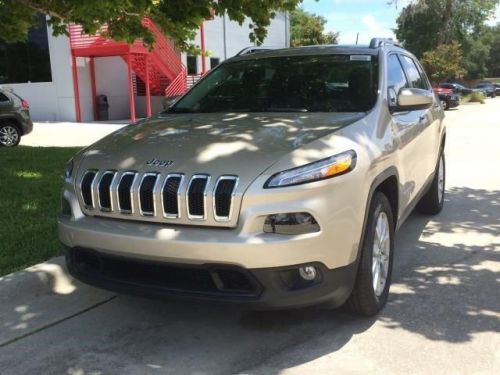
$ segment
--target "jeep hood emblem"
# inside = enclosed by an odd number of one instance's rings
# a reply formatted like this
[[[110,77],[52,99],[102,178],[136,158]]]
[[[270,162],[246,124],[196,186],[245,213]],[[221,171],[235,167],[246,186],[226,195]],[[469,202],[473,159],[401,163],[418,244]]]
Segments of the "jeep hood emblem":
[[[146,162],[146,165],[151,166],[164,167],[168,167],[172,165],[173,165],[174,161],[172,160],[161,160],[154,158]]]

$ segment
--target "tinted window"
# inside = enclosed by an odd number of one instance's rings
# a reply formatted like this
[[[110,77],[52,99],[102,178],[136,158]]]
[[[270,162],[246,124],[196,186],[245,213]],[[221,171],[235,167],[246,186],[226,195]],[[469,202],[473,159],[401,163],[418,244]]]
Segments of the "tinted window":
[[[212,69],[216,67],[220,63],[220,59],[219,58],[211,57],[210,60],[210,69]]]
[[[198,56],[187,56],[187,73],[190,75],[194,75],[198,74],[197,57]]]
[[[0,102],[5,102],[9,101],[9,98],[7,96],[0,92]]]
[[[323,55],[321,56],[298,56],[249,59],[225,63],[211,73],[169,110],[173,112],[224,112],[231,111],[250,112],[295,111],[328,112],[353,112],[366,111],[372,108],[376,102],[378,85],[378,74],[377,59],[369,56],[361,56],[357,60],[348,55]]]
[[[400,62],[398,57],[394,54],[388,56],[388,83],[389,93],[388,93],[391,104],[395,105],[397,102],[397,95],[402,88],[409,87],[407,80]]]
[[[421,76],[417,67],[412,59],[407,56],[401,56],[401,61],[403,65],[409,81],[412,88],[428,89],[425,79]]]
[[[0,39],[0,83],[51,82],[52,82],[48,41],[47,28],[45,16],[39,15],[40,27],[36,28],[31,28],[28,33],[27,41],[23,43],[17,43],[7,44]]]

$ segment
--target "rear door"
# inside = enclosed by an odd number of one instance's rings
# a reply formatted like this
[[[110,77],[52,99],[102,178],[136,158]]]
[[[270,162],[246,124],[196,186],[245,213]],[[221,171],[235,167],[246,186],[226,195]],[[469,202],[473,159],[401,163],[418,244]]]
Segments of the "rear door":
[[[8,96],[1,91],[0,92],[0,116],[11,110],[12,106],[12,104]]]

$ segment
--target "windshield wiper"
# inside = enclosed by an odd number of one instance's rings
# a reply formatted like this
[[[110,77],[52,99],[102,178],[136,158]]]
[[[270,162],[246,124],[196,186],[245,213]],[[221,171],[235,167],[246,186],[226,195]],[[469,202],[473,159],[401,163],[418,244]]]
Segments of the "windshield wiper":
[[[193,113],[196,112],[189,108],[175,107],[171,107],[166,110],[167,113]]]

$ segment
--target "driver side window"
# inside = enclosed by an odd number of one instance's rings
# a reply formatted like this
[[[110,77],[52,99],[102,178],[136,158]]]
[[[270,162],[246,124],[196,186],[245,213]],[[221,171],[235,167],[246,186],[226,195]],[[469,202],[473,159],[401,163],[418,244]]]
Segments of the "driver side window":
[[[393,106],[397,105],[397,96],[399,92],[402,88],[406,88],[410,86],[409,85],[401,64],[397,55],[393,54],[388,56],[388,69],[387,73],[388,85],[388,95],[389,105]]]

